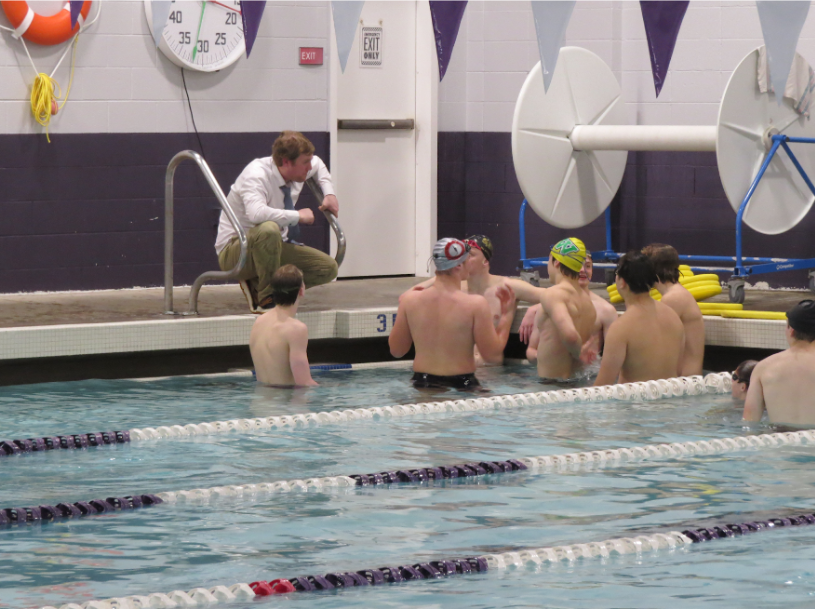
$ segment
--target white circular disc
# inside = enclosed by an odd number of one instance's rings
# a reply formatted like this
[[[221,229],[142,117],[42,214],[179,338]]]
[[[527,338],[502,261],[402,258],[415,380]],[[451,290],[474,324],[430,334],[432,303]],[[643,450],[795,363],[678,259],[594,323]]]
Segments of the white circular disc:
[[[619,86],[609,67],[594,53],[580,47],[562,47],[548,92],[544,92],[540,62],[531,70],[522,88],[516,104],[512,129],[512,151],[516,175],[527,202],[544,221],[560,228],[578,228],[588,224],[604,212],[616,193],[623,176],[628,152],[624,151],[575,151],[568,137],[575,125],[616,125],[625,123],[625,112]]]
[[[722,185],[733,209],[738,210],[767,153],[763,137],[768,128],[774,127],[782,134],[798,137],[815,137],[815,122],[795,112],[787,98],[777,105],[774,93],[759,93],[757,82],[758,50],[754,50],[744,58],[731,76],[720,107],[717,142],[717,159]],[[778,234],[790,230],[806,216],[815,198],[783,149],[778,150],[752,197],[743,216],[744,222],[753,229],[764,234]],[[790,147],[809,176],[815,177],[815,144],[792,144]]]

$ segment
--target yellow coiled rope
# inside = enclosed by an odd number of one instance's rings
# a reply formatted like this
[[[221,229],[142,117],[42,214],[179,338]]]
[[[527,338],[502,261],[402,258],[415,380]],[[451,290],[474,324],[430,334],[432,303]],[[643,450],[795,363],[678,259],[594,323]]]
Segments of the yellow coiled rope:
[[[64,98],[61,103],[57,103],[61,97],[61,89],[57,81],[47,74],[40,72],[35,79],[31,93],[31,111],[36,121],[46,129],[47,140],[50,144],[49,126],[52,115],[57,113],[64,106],[68,99],[73,81],[78,35],[74,37],[72,54],[71,69],[68,87]]]

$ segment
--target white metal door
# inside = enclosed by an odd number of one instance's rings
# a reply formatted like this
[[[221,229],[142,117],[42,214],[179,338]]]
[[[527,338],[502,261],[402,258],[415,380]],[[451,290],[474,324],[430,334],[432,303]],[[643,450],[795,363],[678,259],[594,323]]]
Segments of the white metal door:
[[[416,130],[369,129],[359,130],[337,129],[335,122],[330,128],[336,131],[336,143],[331,152],[331,163],[340,202],[340,219],[347,238],[347,254],[339,273],[343,277],[415,274],[416,249]],[[332,58],[332,79],[336,79],[336,120],[416,119],[416,2],[366,1],[345,72],[341,74],[337,57]],[[372,63],[361,53],[363,28],[381,28],[381,66],[369,67],[361,64]],[[377,39],[376,30],[369,30],[369,41]]]

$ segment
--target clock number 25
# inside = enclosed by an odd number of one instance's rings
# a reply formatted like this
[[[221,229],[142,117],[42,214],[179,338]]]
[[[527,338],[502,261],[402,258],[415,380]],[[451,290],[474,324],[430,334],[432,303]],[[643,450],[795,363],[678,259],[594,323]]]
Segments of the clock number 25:
[[[388,314],[379,314],[376,319],[379,325],[376,329],[377,332],[382,333],[387,331],[388,327]],[[396,313],[392,313],[391,328],[395,325],[396,319]]]

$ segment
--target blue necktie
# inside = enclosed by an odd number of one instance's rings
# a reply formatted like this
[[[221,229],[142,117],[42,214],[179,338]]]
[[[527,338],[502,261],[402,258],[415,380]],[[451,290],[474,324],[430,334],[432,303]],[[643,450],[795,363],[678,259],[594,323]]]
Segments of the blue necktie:
[[[300,229],[299,225],[288,226],[287,241],[295,244],[299,244],[300,236]],[[294,207],[291,195],[291,187],[285,185],[280,187],[284,195],[284,209],[293,211]]]

